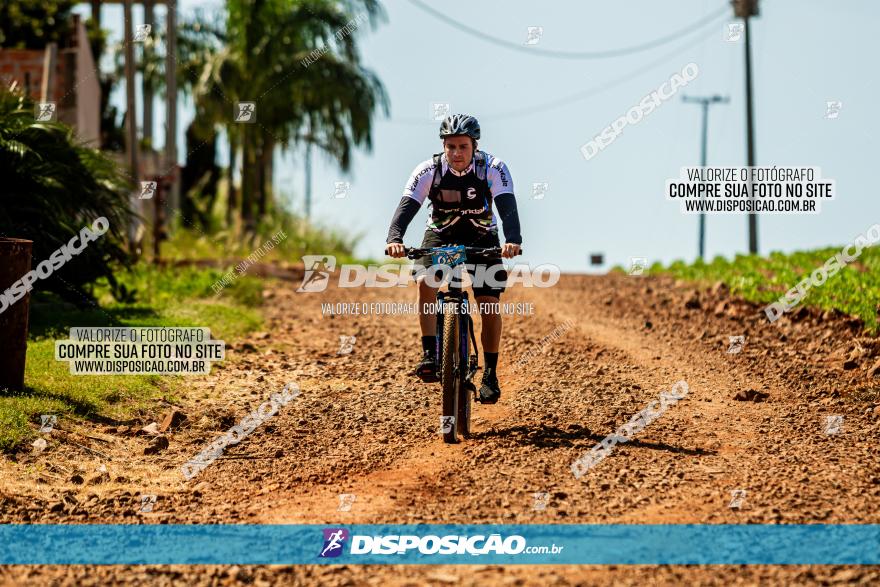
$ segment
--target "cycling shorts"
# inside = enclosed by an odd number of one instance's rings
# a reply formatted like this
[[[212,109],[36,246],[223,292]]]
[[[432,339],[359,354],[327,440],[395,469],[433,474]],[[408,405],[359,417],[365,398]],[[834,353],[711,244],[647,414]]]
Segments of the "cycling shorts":
[[[501,287],[490,287],[486,284],[472,288],[475,297],[485,296],[499,298],[506,288],[507,273],[500,256],[488,257],[468,257],[464,263],[476,265],[473,269],[468,267],[468,272],[473,280],[475,267],[485,267],[485,275],[492,275]],[[425,232],[422,243],[420,248],[428,248],[453,245],[461,245],[486,248],[501,246],[497,232],[492,232],[482,236],[472,237],[462,243],[462,239],[452,240],[429,229]],[[430,254],[416,260],[415,264],[427,269],[432,265]],[[435,279],[439,280],[441,273],[437,270]],[[493,268],[501,265],[502,269],[493,272]]]

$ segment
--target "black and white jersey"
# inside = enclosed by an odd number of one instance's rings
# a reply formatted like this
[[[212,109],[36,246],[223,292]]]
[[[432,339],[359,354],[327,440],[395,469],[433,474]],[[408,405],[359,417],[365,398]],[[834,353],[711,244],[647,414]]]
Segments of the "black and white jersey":
[[[492,203],[497,196],[514,193],[512,177],[505,163],[488,153],[478,151],[466,170],[460,173],[449,167],[445,154],[422,162],[415,168],[405,186],[403,195],[421,204],[428,198],[431,210],[427,224],[428,228],[438,234],[471,234],[477,236],[497,231],[497,220]],[[476,168],[478,156],[484,158],[486,165],[485,175]],[[440,168],[439,182],[435,182],[438,164]]]

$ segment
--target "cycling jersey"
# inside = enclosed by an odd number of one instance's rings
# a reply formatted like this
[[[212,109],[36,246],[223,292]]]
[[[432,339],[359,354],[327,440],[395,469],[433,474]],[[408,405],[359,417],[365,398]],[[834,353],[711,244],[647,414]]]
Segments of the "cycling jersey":
[[[490,234],[497,234],[498,226],[493,204],[497,205],[502,215],[502,221],[507,242],[521,244],[512,177],[505,163],[488,153],[477,150],[468,167],[460,173],[449,166],[445,154],[440,154],[418,165],[412,173],[405,186],[403,197],[391,225],[387,242],[400,242],[408,224],[424,201],[428,199],[431,211],[426,228],[439,235],[460,242],[468,242]]]

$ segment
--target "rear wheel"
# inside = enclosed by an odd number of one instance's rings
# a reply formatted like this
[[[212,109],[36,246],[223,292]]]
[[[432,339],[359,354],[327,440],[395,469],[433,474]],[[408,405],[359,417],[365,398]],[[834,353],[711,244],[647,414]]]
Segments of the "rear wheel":
[[[444,306],[442,314],[443,325],[442,332],[442,354],[440,375],[442,390],[442,409],[441,426],[444,442],[449,443],[456,443],[456,418],[458,410],[458,392],[460,387],[460,382],[456,368],[460,363],[458,337],[458,323],[459,317],[452,304]]]

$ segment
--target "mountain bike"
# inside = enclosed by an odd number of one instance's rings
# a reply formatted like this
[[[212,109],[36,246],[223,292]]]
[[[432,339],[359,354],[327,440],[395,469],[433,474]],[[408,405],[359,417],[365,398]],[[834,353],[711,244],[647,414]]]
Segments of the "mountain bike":
[[[467,291],[463,290],[460,279],[450,281],[448,291],[437,290],[437,318],[435,363],[442,389],[441,433],[445,443],[457,443],[456,432],[466,439],[470,434],[471,401],[478,401],[476,387],[473,381],[476,371],[480,369],[473,323],[470,315]],[[425,248],[405,248],[406,256],[411,259],[417,259],[427,255],[431,256],[432,265],[446,266],[453,268],[466,262],[468,255],[487,258],[500,257],[501,247],[482,248],[457,245],[441,247]]]

